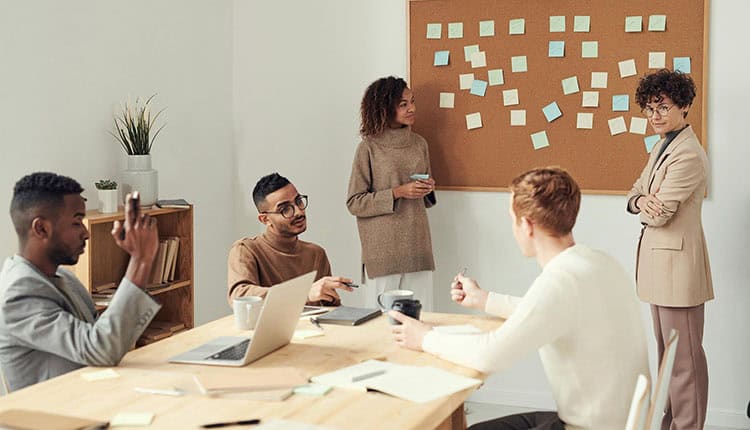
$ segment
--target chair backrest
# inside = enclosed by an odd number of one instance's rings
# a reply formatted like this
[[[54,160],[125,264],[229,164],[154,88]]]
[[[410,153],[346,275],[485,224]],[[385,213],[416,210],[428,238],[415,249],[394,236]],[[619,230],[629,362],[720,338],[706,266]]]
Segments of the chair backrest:
[[[642,374],[638,376],[630,408],[626,425],[626,430],[645,430],[646,426],[650,403],[650,383],[647,377]]]
[[[677,346],[679,337],[679,333],[673,329],[665,346],[663,355],[659,369],[657,379],[654,388],[653,399],[650,410],[648,414],[648,421],[647,428],[650,430],[659,430],[661,426],[662,417],[667,403],[668,393]]]
[[[5,395],[10,393],[10,389],[7,383],[4,373],[2,369],[2,366],[0,366],[0,387],[2,390],[2,392],[0,392],[0,395]]]

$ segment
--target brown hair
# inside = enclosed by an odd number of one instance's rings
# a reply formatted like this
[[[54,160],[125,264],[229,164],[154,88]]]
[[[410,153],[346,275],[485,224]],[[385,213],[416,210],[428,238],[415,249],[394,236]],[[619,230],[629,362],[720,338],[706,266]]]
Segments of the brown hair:
[[[636,103],[643,109],[649,102],[661,102],[665,94],[668,97],[680,108],[691,105],[696,95],[696,87],[692,78],[688,75],[680,71],[671,71],[668,69],[662,69],[641,78],[635,93],[635,97]],[[687,117],[687,112],[684,112],[683,116]]]
[[[554,236],[560,237],[570,233],[575,223],[580,204],[581,196],[579,186],[571,176],[564,169],[557,167],[546,167],[533,169],[521,174],[511,182],[510,187],[513,194],[512,208],[517,218],[525,217]]]
[[[361,114],[361,123],[360,132],[363,137],[367,137],[376,136],[382,133],[387,127],[389,122],[395,115],[396,109],[407,86],[406,82],[400,78],[392,76],[379,79],[368,86],[363,97],[360,110]]]

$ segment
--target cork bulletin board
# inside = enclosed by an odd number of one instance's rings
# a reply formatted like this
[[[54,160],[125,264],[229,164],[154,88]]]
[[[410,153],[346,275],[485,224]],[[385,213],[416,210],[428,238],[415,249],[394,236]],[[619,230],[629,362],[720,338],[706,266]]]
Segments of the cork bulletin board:
[[[425,137],[429,145],[432,169],[439,190],[504,190],[515,175],[534,167],[558,164],[571,172],[586,193],[626,194],[645,165],[651,147],[657,139],[633,97],[640,77],[662,67],[689,72],[697,86],[697,95],[687,119],[706,148],[706,87],[708,0],[674,0],[658,2],[644,0],[407,0],[409,47],[409,84],[415,93],[418,110],[414,131]]]

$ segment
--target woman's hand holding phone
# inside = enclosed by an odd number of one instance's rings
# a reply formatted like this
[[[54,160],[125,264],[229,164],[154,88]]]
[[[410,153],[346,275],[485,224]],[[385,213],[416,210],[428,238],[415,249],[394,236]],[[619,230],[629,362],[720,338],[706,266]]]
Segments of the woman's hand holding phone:
[[[421,175],[415,174],[410,177],[415,181],[403,184],[400,186],[393,189],[394,199],[402,198],[411,199],[420,199],[434,191],[435,180],[426,175]],[[417,177],[422,178],[426,176],[426,179],[417,179]]]

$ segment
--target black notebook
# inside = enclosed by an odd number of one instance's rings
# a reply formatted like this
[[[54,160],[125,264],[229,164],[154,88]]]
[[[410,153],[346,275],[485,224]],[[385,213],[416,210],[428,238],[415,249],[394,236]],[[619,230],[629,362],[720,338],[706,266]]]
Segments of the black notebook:
[[[343,306],[339,306],[331,311],[316,318],[319,323],[326,324],[353,325],[352,326],[361,324],[382,314],[381,310],[376,308],[362,308]]]

